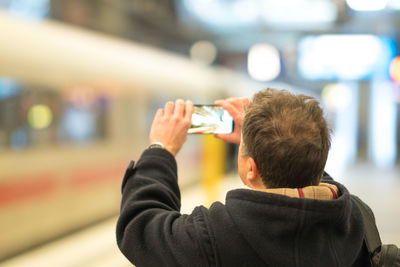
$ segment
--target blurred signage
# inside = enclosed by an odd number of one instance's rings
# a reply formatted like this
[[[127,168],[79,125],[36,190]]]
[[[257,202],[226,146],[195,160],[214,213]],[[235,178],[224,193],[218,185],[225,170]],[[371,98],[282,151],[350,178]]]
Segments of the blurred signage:
[[[240,30],[244,27],[256,26],[262,24],[272,26],[294,28],[298,29],[319,28],[322,26],[328,26],[337,20],[339,11],[336,1],[330,0],[321,0],[317,1],[313,0],[239,0],[234,1],[216,0],[210,1],[188,0],[183,0],[178,10],[182,18],[189,20],[193,19],[201,23],[211,30],[219,31],[230,30]]]
[[[299,42],[298,49],[299,54],[298,65],[299,71],[304,78],[312,80],[349,80],[370,79],[374,77],[388,78],[391,60],[395,57],[397,50],[395,42],[390,38],[371,35],[322,35],[318,36],[309,36],[304,38]]]

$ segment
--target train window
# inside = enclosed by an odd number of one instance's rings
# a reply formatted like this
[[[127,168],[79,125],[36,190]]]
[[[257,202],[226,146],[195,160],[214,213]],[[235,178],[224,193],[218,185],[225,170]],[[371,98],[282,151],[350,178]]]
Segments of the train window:
[[[49,12],[50,4],[50,0],[34,0],[36,1],[28,0],[2,0],[0,3],[0,8],[3,8],[7,10],[11,13],[18,16],[23,18],[34,19],[41,19],[47,17]]]
[[[63,95],[64,102],[61,120],[58,135],[59,133],[59,138],[65,142],[71,142],[82,143],[89,142],[106,137],[106,116],[109,100],[106,96],[94,93],[91,88],[83,87],[78,87],[67,91]]]
[[[8,78],[0,78],[0,148],[10,149],[17,151],[32,147],[47,145],[79,143],[80,144],[93,142],[106,138],[107,127],[106,122],[106,118],[109,100],[105,96],[96,94],[86,88],[79,88],[64,93],[53,88],[45,88],[30,84],[24,84],[17,80]]]

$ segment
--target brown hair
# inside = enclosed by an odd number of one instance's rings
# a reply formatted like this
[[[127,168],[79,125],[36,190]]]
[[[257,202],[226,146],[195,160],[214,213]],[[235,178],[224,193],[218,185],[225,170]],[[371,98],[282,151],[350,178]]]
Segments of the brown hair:
[[[247,107],[242,129],[244,154],[254,159],[260,172],[264,184],[269,188],[277,188],[281,187],[296,188],[319,184],[326,162],[330,145],[330,130],[317,100],[312,97],[304,95],[295,95],[288,92],[269,88],[255,94],[252,101]]]

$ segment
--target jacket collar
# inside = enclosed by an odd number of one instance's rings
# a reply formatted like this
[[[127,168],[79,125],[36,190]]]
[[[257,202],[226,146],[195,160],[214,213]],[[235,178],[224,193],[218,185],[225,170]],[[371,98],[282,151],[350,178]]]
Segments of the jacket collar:
[[[262,189],[258,189],[258,191],[266,192],[271,193],[283,195],[294,198],[303,198],[323,200],[330,200],[338,198],[338,189],[336,185],[327,183],[321,183],[317,186],[309,186],[301,188],[280,188]]]

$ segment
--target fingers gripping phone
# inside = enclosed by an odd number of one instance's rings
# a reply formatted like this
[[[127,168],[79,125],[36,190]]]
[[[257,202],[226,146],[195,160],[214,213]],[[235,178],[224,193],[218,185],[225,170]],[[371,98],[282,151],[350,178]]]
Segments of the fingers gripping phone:
[[[192,122],[191,127],[188,131],[189,134],[228,134],[233,132],[234,124],[233,118],[231,116],[228,111],[219,106],[215,105],[194,105],[194,110],[192,116]]]

